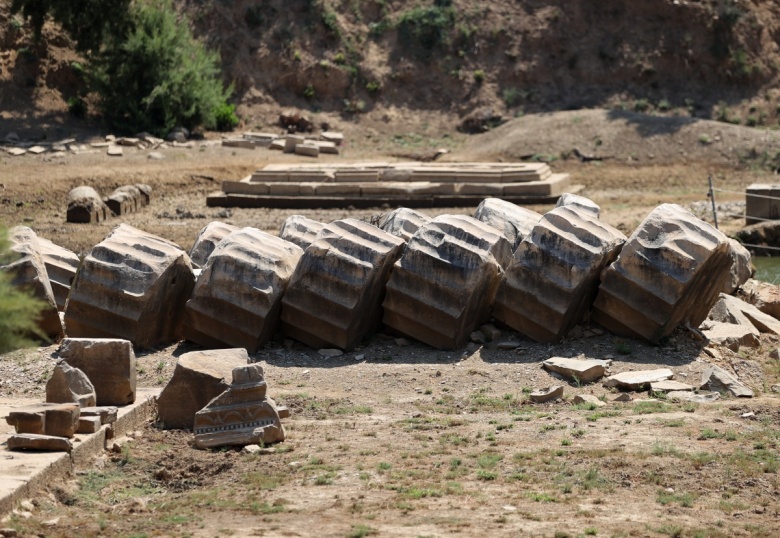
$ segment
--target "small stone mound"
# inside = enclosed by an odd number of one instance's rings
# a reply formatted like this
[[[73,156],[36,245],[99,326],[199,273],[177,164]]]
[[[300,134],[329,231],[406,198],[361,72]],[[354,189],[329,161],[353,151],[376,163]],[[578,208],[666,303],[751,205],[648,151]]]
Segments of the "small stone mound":
[[[93,187],[81,186],[70,190],[68,197],[68,204],[66,218],[67,222],[78,223],[95,223],[104,221],[108,216],[110,211]]]
[[[238,227],[217,221],[213,221],[204,227],[199,233],[189,254],[189,255],[194,266],[201,267],[205,266],[209,257],[216,247],[219,242],[230,234],[238,230]]]
[[[71,251],[55,244],[49,240],[39,237],[38,242],[39,250],[44,262],[57,306],[59,311],[64,311],[65,305],[70,289],[72,283],[75,278],[80,262],[78,255]]]
[[[529,235],[543,215],[498,198],[486,198],[478,207],[474,215],[475,218],[500,231],[509,242],[513,252],[522,241]]]
[[[18,226],[9,230],[10,250],[12,257],[12,261],[6,265],[0,265],[0,270],[7,271],[13,275],[11,282],[14,286],[27,290],[44,304],[39,316],[38,325],[43,334],[56,340],[63,336],[63,329],[57,309],[57,305],[47,271],[44,258],[41,254],[40,240],[33,230],[27,227]]]
[[[491,306],[500,282],[503,266],[509,262],[511,255],[510,244],[497,230],[471,217],[456,215],[442,215],[420,228],[408,243],[401,259],[394,265],[384,302],[384,322],[395,330],[440,349],[455,349],[461,347],[475,329],[488,320]]]
[[[281,319],[284,333],[315,348],[337,347],[344,350],[351,349],[363,338],[375,330],[381,321],[381,305],[388,276],[393,264],[402,252],[404,241],[370,224],[353,219],[346,219],[327,224],[301,258],[284,295]]]
[[[69,337],[120,338],[130,340],[137,350],[177,340],[180,330],[180,323],[185,304],[195,284],[195,280],[190,260],[186,253],[173,243],[123,223],[115,229],[87,255],[72,287],[65,313],[65,321]]]
[[[280,230],[279,236],[283,239],[297,245],[304,250],[308,248],[314,241],[318,233],[324,228],[325,224],[308,218],[301,215],[292,215],[285,220]]]
[[[186,338],[205,347],[242,347],[251,353],[255,351],[272,337],[278,323],[282,297],[292,274],[304,251],[297,245],[253,228],[244,228],[228,235],[217,245],[198,279],[190,299],[186,304],[183,334]]]
[[[379,228],[395,236],[400,237],[406,241],[410,240],[420,227],[430,222],[431,218],[424,214],[405,207],[401,207],[391,212],[384,214],[380,219],[378,223]]]
[[[708,315],[730,275],[732,262],[727,238],[716,229],[675,204],[663,204],[654,209],[626,242],[617,260],[603,272],[598,295],[594,304],[592,319],[618,335],[644,338],[652,342],[658,342],[686,322],[697,328]]]
[[[557,342],[584,318],[596,296],[601,270],[616,258],[626,238],[620,231],[604,223],[592,214],[570,205],[555,208],[543,217],[517,249],[503,279],[497,296],[493,314],[495,318],[538,342]]]

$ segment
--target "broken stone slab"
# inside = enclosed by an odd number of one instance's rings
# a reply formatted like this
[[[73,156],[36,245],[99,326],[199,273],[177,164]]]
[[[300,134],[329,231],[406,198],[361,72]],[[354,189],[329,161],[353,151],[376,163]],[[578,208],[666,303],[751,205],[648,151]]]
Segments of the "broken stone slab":
[[[81,417],[99,417],[102,424],[111,424],[117,421],[118,409],[116,406],[97,406],[93,407],[87,407],[81,408]]]
[[[328,349],[324,348],[318,350],[318,354],[326,358],[333,358],[338,357],[343,355],[343,351],[339,349]]]
[[[96,403],[90,405],[107,406],[122,406],[130,404],[135,401],[137,389],[136,372],[136,358],[131,341],[120,339],[81,338],[65,338],[57,352],[59,356],[68,364],[83,371],[95,387]]]
[[[733,375],[720,367],[712,364],[703,374],[700,386],[701,389],[713,391],[728,394],[735,397],[745,397],[750,398],[754,395],[753,391],[741,382]]]
[[[463,346],[472,332],[489,319],[491,306],[499,284],[503,268],[510,258],[512,249],[505,237],[493,228],[473,218],[460,215],[441,215],[420,228],[408,242],[402,257],[395,263],[383,305],[385,324],[405,335],[440,349],[456,349]]]
[[[484,334],[488,342],[492,342],[497,340],[502,337],[502,332],[492,324],[485,324],[480,327],[480,332]]]
[[[269,340],[277,329],[282,303],[282,297],[293,273],[304,251],[295,244],[253,228],[247,227],[229,234],[216,246],[198,279],[185,309],[183,336],[187,339],[208,348],[243,347],[252,354]]]
[[[77,433],[82,434],[91,434],[96,432],[100,429],[102,425],[101,418],[98,416],[91,416],[89,417],[80,417],[78,422]]]
[[[266,397],[267,385],[264,378],[262,365],[252,364],[236,368],[232,372],[232,382],[228,389],[212,400],[202,409],[196,413],[194,421],[195,446],[199,448],[213,448],[223,446],[240,446],[252,444],[268,444],[284,441],[285,433],[274,401]]]
[[[532,402],[539,403],[543,403],[563,397],[565,387],[556,385],[547,388],[539,389],[530,393],[529,397]]]
[[[294,153],[296,146],[305,142],[305,138],[301,136],[289,135],[284,138],[284,147],[283,149],[284,153]]]
[[[129,192],[117,189],[104,199],[106,205],[114,216],[121,216],[136,212],[136,199]]]
[[[585,360],[559,357],[553,357],[542,362],[543,367],[579,382],[587,383],[597,380],[605,375],[607,366],[606,361],[586,359]]]
[[[624,403],[633,401],[633,397],[628,393],[622,393],[612,399],[613,402],[617,402]]]
[[[751,325],[760,332],[772,334],[776,336],[780,336],[780,321],[737,297],[721,293],[718,301],[713,307],[708,315],[708,319],[724,323],[729,323],[743,325]]]
[[[344,137],[343,133],[339,132],[331,131],[325,131],[320,134],[320,138],[326,141],[334,142],[336,145],[340,145],[343,143]]]
[[[6,418],[6,422],[14,427],[17,433],[27,433],[45,435],[51,435],[63,437],[73,437],[77,428],[80,408],[77,404],[42,404],[11,411]]]
[[[194,266],[199,267],[203,267],[219,242],[230,234],[240,229],[235,226],[217,221],[213,221],[201,229],[190,251],[189,255]]]
[[[7,446],[9,450],[36,450],[45,451],[66,452],[70,453],[72,449],[72,445],[69,439],[62,437],[46,435],[26,434],[16,434],[10,436],[7,441]]]
[[[754,305],[761,311],[777,319],[780,319],[780,287],[766,282],[750,279],[743,284],[737,295],[744,301]]]
[[[722,292],[728,295],[732,294],[753,276],[753,269],[750,252],[740,243],[734,239],[729,238],[729,250],[732,261],[730,275],[730,279],[726,281]]]
[[[601,400],[597,396],[586,394],[582,395],[575,395],[571,402],[574,404],[584,404],[593,405],[597,407],[601,407],[607,404]]]
[[[716,392],[702,392],[680,391],[671,391],[666,394],[666,399],[674,401],[681,401],[697,403],[711,403],[719,399],[720,395]]]
[[[9,155],[14,156],[21,156],[26,154],[27,150],[23,148],[16,147],[12,147],[10,148],[6,148],[6,151]]]
[[[737,353],[741,347],[756,347],[760,346],[760,340],[758,330],[750,324],[734,324],[709,321],[705,321],[700,327],[703,335],[708,339],[708,343],[726,347]]]
[[[691,391],[695,388],[692,386],[687,384],[672,380],[663,380],[665,381],[652,382],[650,385],[650,392],[663,392],[686,391]]]
[[[80,264],[80,258],[75,253],[44,238],[38,237],[38,247],[44,263],[58,310],[64,311],[65,304],[69,293],[72,281],[74,280]]]
[[[39,238],[31,228],[21,226],[17,226],[10,229],[8,235],[10,246],[6,265],[0,264],[0,270],[10,274],[13,286],[27,291],[41,302],[41,310],[38,316],[38,326],[42,334],[54,340],[63,337],[63,329],[44,259],[42,255]]]
[[[473,217],[500,231],[509,242],[513,253],[522,241],[531,234],[534,227],[542,218],[541,214],[530,210],[499,198],[486,198],[480,203]]]
[[[26,408],[12,411],[5,417],[8,424],[14,427],[16,433],[21,433],[44,434],[45,428],[45,411],[46,407],[41,406]]]
[[[626,242],[617,260],[602,272],[598,296],[595,301],[592,319],[617,335],[643,338],[657,343],[668,336],[679,326],[688,323],[693,327],[698,327],[707,315],[730,276],[731,262],[728,239],[722,233],[678,205],[662,204],[652,211]]]
[[[115,189],[114,193],[125,193],[131,197],[133,202],[133,210],[137,211],[146,205],[145,198],[142,194],[141,190],[135,185],[124,185]]]
[[[195,279],[190,260],[186,253],[173,243],[123,223],[116,228],[86,256],[72,286],[65,312],[65,322],[69,337],[118,338],[130,340],[137,350],[176,341],[180,332],[181,317],[186,303],[195,285]]]
[[[430,222],[431,218],[424,214],[408,208],[401,207],[381,216],[377,224],[379,228],[395,236],[400,237],[406,241],[410,240],[420,227]]]
[[[191,429],[193,427],[195,414],[228,388],[233,369],[247,364],[249,358],[245,349],[222,349],[191,352],[181,355],[178,360],[172,376],[158,398],[158,421],[165,428]]]
[[[96,394],[94,386],[88,377],[81,369],[74,367],[63,361],[59,361],[55,367],[51,376],[46,385],[46,402],[51,403],[77,403],[81,407],[88,407],[95,406],[96,402]]]
[[[615,387],[624,390],[630,390],[637,391],[654,382],[664,381],[673,377],[674,373],[669,368],[662,368],[660,369],[633,371],[616,374],[607,378],[604,383],[604,387]]]
[[[318,233],[324,228],[325,224],[308,218],[301,215],[292,215],[283,222],[279,234],[280,238],[293,243],[305,250],[313,243]]]
[[[320,148],[315,144],[310,143],[306,142],[307,143],[300,143],[295,146],[294,152],[299,155],[314,157],[318,157],[320,153]]]
[[[600,206],[588,198],[572,193],[563,193],[558,200],[555,207],[570,206],[575,206],[581,210],[591,213],[598,218],[600,214]]]
[[[47,151],[47,148],[43,146],[37,145],[32,147],[28,148],[28,152],[29,152],[36,155],[43,153]]]
[[[228,139],[223,139],[221,143],[223,147],[228,147],[248,149],[254,150],[258,145],[253,140],[242,138],[232,138]]]
[[[285,334],[315,348],[336,347],[346,351],[352,349],[363,338],[375,331],[381,321],[384,290],[391,269],[403,250],[404,241],[367,223],[352,218],[326,224],[313,243],[304,252],[292,276],[282,301],[281,323]]]
[[[511,263],[507,269],[496,297],[493,314],[495,318],[536,341],[546,343],[559,341],[575,326],[583,320],[598,292],[600,273],[618,256],[626,239],[621,232],[589,213],[572,206],[561,206],[545,214],[516,250]]]
[[[107,155],[110,156],[119,157],[123,156],[123,149],[122,147],[118,145],[112,144],[107,147]]]
[[[93,187],[81,186],[70,190],[68,197],[68,203],[66,221],[73,223],[95,223],[104,221],[110,213],[108,208]]]

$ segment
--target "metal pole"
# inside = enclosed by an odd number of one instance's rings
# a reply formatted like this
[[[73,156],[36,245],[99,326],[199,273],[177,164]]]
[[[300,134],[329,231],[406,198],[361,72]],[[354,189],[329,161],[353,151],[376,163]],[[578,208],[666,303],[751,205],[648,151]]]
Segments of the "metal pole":
[[[715,199],[712,181],[712,176],[708,174],[709,189],[708,196],[711,200],[713,216],[715,228],[718,229],[718,224]]]

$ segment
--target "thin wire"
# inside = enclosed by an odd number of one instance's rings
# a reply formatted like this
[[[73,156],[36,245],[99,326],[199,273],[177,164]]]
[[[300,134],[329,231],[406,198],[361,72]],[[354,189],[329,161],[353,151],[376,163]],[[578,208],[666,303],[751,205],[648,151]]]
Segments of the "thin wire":
[[[752,247],[760,249],[775,250],[776,250],[780,251],[780,247],[776,247],[763,245],[752,244],[746,243],[740,243],[742,246],[747,247]]]
[[[746,215],[743,213],[737,213],[720,210],[718,210],[718,214],[722,214],[738,218],[746,218]],[[757,217],[750,216],[749,218],[754,220],[763,221],[775,221],[778,219],[773,219]]]
[[[736,191],[724,189],[713,188],[713,191],[743,195],[747,197],[761,198],[777,200],[780,200],[780,197],[771,196],[754,194],[740,191]]]

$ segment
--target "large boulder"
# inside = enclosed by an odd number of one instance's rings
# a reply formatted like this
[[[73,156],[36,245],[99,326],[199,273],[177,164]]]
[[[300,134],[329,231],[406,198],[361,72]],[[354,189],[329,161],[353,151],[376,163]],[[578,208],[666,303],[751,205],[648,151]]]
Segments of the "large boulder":
[[[201,267],[205,266],[209,257],[216,247],[219,242],[230,234],[238,230],[238,227],[217,221],[213,221],[204,227],[199,233],[190,251],[189,255],[194,266]]]
[[[279,235],[282,239],[293,243],[305,250],[313,243],[317,235],[323,228],[325,224],[300,215],[292,215],[286,219],[281,227]]]
[[[252,364],[235,368],[232,373],[232,382],[227,390],[212,400],[202,409],[196,413],[194,421],[195,446],[199,448],[212,448],[224,446],[243,446],[251,444],[261,444],[266,445],[284,440],[285,434],[275,402],[266,396],[267,386],[262,365]]]
[[[732,262],[730,275],[730,279],[727,280],[722,291],[724,293],[731,295],[753,276],[754,269],[751,260],[751,255],[749,251],[737,241],[733,239],[729,239],[729,250]]]
[[[493,314],[495,318],[538,342],[557,342],[584,318],[597,294],[600,272],[618,256],[626,238],[620,231],[601,221],[594,214],[568,204],[546,213],[516,250],[511,264],[507,269],[497,295]]]
[[[244,228],[228,235],[215,248],[198,279],[190,299],[186,304],[183,332],[184,337],[205,347],[242,347],[252,354],[272,337],[278,325],[282,296],[303,252],[297,245],[253,228]]]
[[[63,330],[54,295],[41,251],[39,237],[28,227],[16,226],[9,231],[10,249],[10,262],[6,265],[0,265],[0,270],[9,272],[12,276],[11,281],[12,285],[28,291],[31,295],[40,300],[42,307],[38,320],[38,326],[43,334],[53,339],[60,339],[63,335]]]
[[[94,386],[96,395],[96,406],[123,406],[135,402],[137,389],[136,374],[136,359],[131,342],[127,340],[117,339],[83,338],[65,338],[62,343],[57,353],[66,363],[84,372]]]
[[[72,282],[74,280],[80,264],[80,258],[74,252],[57,245],[46,239],[38,237],[38,247],[44,263],[56,303],[59,311],[64,311],[65,306]]]
[[[284,295],[281,318],[283,330],[288,335],[313,347],[336,347],[346,350],[353,348],[360,340],[375,330],[381,321],[382,313],[381,306],[385,287],[391,268],[402,252],[405,241],[370,224],[353,219],[346,219],[327,224],[301,258]]]
[[[108,217],[110,211],[100,196],[94,188],[86,186],[81,186],[70,190],[68,197],[68,203],[66,217],[67,222],[76,223],[95,223],[103,221]]]
[[[427,215],[405,207],[400,207],[391,212],[384,214],[379,220],[377,225],[384,231],[408,241],[420,227],[432,220]]]
[[[513,252],[524,239],[529,236],[538,222],[542,219],[542,215],[538,213],[498,198],[486,198],[480,204],[475,212],[474,217],[500,231],[509,242]]]
[[[698,328],[713,306],[730,275],[732,262],[727,238],[712,226],[698,219],[679,205],[664,203],[651,212],[626,242],[617,260],[603,271],[598,295],[594,303],[592,319],[616,334],[644,338],[652,342],[657,342],[668,336],[679,326],[686,323]]]
[[[502,268],[511,260],[511,248],[508,241],[499,231],[471,217],[458,215],[441,215],[421,227],[409,241],[402,257],[395,263],[384,302],[384,322],[396,331],[440,349],[455,349],[464,345],[471,332],[489,319],[491,306],[503,273]]]
[[[223,349],[191,352],[181,355],[178,360],[172,376],[157,400],[159,422],[164,428],[193,429],[195,414],[229,387],[233,369],[248,364],[248,356],[245,349]]]
[[[80,407],[92,407],[96,405],[96,392],[94,386],[88,377],[81,369],[72,366],[61,360],[55,367],[51,376],[46,385],[46,402],[51,403],[78,403]],[[39,433],[37,432],[26,432],[29,433]]]
[[[65,313],[65,319],[68,335],[74,337],[120,338],[130,340],[137,350],[175,341],[180,333],[180,323],[185,304],[196,282],[188,255],[173,243],[123,223],[114,229],[105,240],[93,248],[86,257],[72,287]]]

